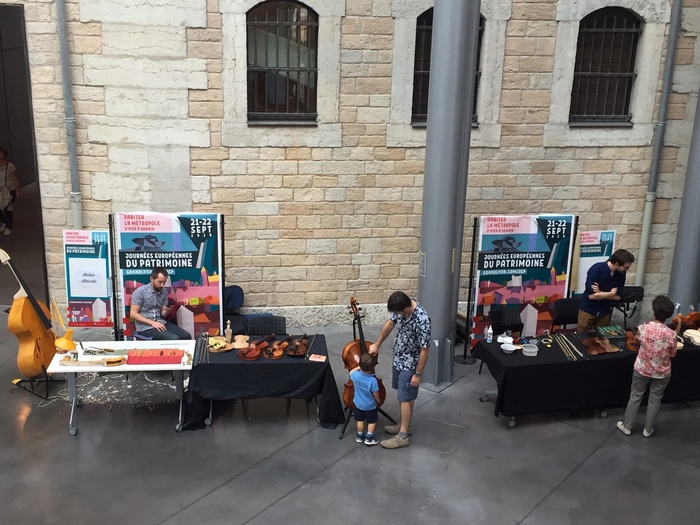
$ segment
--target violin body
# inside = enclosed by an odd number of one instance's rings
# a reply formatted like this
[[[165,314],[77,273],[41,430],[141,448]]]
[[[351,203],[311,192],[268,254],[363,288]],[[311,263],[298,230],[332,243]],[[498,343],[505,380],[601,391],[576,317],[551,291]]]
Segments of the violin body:
[[[275,360],[280,359],[285,355],[286,350],[289,345],[288,341],[292,338],[288,335],[285,339],[276,342],[270,347],[264,349],[263,354],[265,358],[271,359]]]
[[[309,343],[307,334],[303,334],[300,338],[296,340],[292,340],[290,345],[287,347],[286,352],[288,356],[295,357],[301,357],[306,355],[307,351],[308,343]]]
[[[693,311],[688,314],[684,316],[679,313],[672,319],[671,324],[678,334],[680,334],[689,329],[696,329],[700,328],[700,312]]]
[[[275,335],[270,335],[258,341],[251,343],[247,348],[239,349],[237,352],[239,359],[246,361],[254,361],[259,359],[263,351],[269,346],[268,343],[269,340],[274,339]]]
[[[348,343],[343,349],[342,356],[345,368],[350,372],[358,366],[362,354],[367,353],[372,343],[365,340],[362,328],[358,305],[356,300],[353,296],[350,303],[354,318],[354,322],[358,328],[358,338]],[[344,384],[343,401],[346,407],[351,410],[355,411],[354,398],[354,385],[352,380],[348,376],[348,381]],[[376,377],[378,382],[380,402],[376,404],[378,408],[382,406],[386,397],[386,390],[380,377]],[[375,355],[374,362],[375,368],[378,361]],[[374,375],[374,366],[372,372]]]
[[[56,352],[55,341],[55,335],[51,330],[47,330],[39,316],[36,312],[30,300],[26,297],[21,297],[14,300],[8,318],[8,330],[16,336],[19,342],[17,361],[18,369],[24,377],[32,378],[42,374],[49,365]],[[51,317],[48,309],[42,302],[36,301],[46,317]]]

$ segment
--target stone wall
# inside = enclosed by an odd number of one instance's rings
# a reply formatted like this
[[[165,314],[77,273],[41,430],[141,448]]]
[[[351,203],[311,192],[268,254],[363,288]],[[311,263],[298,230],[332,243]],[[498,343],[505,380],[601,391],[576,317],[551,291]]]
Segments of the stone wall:
[[[251,0],[159,0],[145,4],[136,0],[81,0],[67,2],[79,165],[85,228],[106,228],[108,213],[137,210],[218,212],[226,215],[226,280],[245,289],[247,306],[273,310],[309,324],[309,311],[321,323],[344,322],[350,295],[376,307],[376,322],[382,321],[384,300],[392,290],[417,291],[425,130],[409,126],[415,18],[432,4],[427,0],[311,0],[305,3],[319,14],[322,35],[319,56],[319,127],[248,127],[245,118],[245,12],[257,3]],[[460,299],[465,300],[473,218],[482,214],[570,213],[579,215],[581,229],[616,229],[619,245],[637,254],[652,151],[651,132],[657,113],[671,4],[665,0],[616,2],[634,10],[646,20],[641,77],[649,79],[634,95],[638,118],[647,117],[625,136],[611,135],[603,141],[561,130],[566,63],[571,60],[571,29],[584,14],[611,2],[482,0],[486,22],[482,58],[484,70],[479,95],[480,127],[473,132]],[[50,286],[52,295],[64,296],[61,230],[70,227],[70,184],[63,117],[55,4],[34,0],[24,2]],[[700,21],[700,0],[686,0],[675,73],[645,280],[648,296],[667,291],[699,81],[696,44]]]

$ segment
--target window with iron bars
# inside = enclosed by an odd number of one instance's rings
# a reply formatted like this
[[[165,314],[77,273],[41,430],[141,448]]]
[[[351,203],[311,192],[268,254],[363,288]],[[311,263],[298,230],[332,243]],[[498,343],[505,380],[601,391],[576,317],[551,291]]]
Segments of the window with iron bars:
[[[257,5],[247,13],[247,70],[248,92],[248,122],[280,121],[285,122],[315,122],[317,118],[318,36],[318,16],[314,11],[300,3],[288,1],[268,1]]]
[[[570,126],[630,126],[633,116],[630,112],[630,103],[633,85],[636,77],[635,67],[637,47],[642,28],[640,19],[631,11],[618,7],[608,7],[590,13],[580,22],[569,118]]]
[[[434,8],[430,8],[420,15],[417,20],[413,92],[413,99],[411,123],[419,125],[427,123],[429,85],[433,16]],[[481,75],[480,60],[482,38],[486,19],[480,15],[477,55],[474,92],[474,102],[472,120],[473,125],[478,124],[477,101],[478,88]]]

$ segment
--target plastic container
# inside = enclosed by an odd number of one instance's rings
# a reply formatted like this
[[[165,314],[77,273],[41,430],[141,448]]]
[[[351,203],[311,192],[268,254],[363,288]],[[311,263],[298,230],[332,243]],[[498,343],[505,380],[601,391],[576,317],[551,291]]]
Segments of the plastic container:
[[[489,325],[486,332],[486,341],[487,343],[491,343],[493,340],[493,330],[491,325]]]

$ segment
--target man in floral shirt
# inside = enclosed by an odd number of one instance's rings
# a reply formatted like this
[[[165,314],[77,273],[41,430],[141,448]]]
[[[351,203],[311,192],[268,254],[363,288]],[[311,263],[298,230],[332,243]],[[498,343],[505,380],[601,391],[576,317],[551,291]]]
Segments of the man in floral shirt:
[[[398,329],[393,349],[392,387],[397,390],[401,416],[400,424],[385,427],[386,432],[395,436],[381,442],[382,447],[391,449],[409,446],[408,436],[412,433],[410,425],[414,403],[417,396],[423,370],[428,358],[431,334],[431,323],[428,314],[415,298],[411,298],[403,292],[397,291],[390,296],[387,303],[388,311],[392,313],[391,318],[385,322],[375,343],[370,346],[369,353],[376,356],[382,343],[398,324]]]
[[[635,361],[630,398],[625,411],[624,420],[617,423],[618,429],[626,435],[630,435],[635,418],[645,391],[649,388],[649,396],[643,433],[644,437],[650,437],[654,431],[654,425],[665,389],[670,380],[671,372],[671,358],[675,357],[677,349],[676,333],[665,325],[665,321],[671,316],[674,310],[673,304],[667,296],[657,296],[652,303],[654,321],[639,326],[638,335],[640,347]]]

